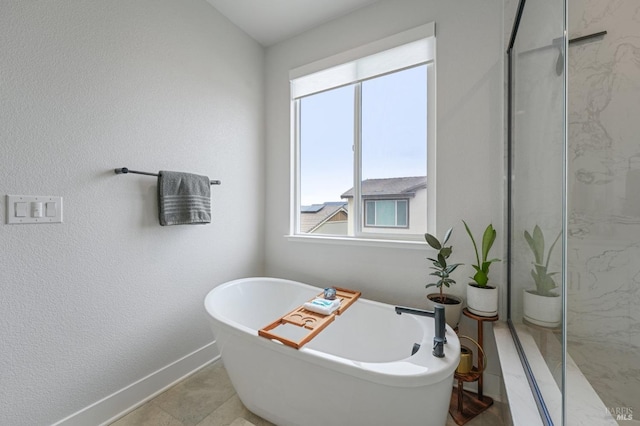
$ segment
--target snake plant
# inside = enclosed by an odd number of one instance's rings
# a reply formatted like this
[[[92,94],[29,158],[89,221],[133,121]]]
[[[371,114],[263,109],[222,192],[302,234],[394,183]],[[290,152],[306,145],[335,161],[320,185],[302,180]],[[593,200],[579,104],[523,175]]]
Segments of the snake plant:
[[[534,255],[534,267],[531,271],[531,276],[533,277],[536,287],[535,291],[530,291],[530,293],[548,297],[556,297],[559,295],[551,291],[558,287],[553,277],[558,272],[549,272],[548,269],[552,252],[561,235],[561,231],[557,236],[548,251],[546,259],[544,259],[545,245],[543,232],[537,224],[533,230],[532,234],[525,230],[524,235],[525,239]]]
[[[496,238],[496,231],[491,224],[488,225],[483,234],[481,251],[482,249],[482,261],[481,261],[476,242],[466,222],[463,220],[465,228],[473,244],[476,256],[477,264],[472,265],[476,272],[473,277],[470,277],[478,287],[487,287],[489,270],[492,263],[496,262],[501,260],[497,258],[487,260],[489,252],[493,245]]]

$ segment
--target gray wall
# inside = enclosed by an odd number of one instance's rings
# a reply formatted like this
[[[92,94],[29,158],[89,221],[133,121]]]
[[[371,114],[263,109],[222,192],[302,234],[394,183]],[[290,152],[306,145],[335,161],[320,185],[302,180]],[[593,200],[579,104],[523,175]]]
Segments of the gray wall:
[[[210,288],[232,278],[263,273],[263,177],[264,173],[263,48],[227,21],[204,0],[32,1],[7,0],[0,3],[0,198],[2,219],[0,226],[0,423],[14,425],[48,425],[81,409],[204,346],[213,340],[204,315],[203,298]],[[156,179],[137,175],[115,176],[112,169],[123,166],[154,172],[160,169],[190,171],[222,180],[222,186],[212,188],[213,221],[211,225],[162,227],[157,224]],[[63,196],[65,223],[44,225],[5,225],[5,194]]]

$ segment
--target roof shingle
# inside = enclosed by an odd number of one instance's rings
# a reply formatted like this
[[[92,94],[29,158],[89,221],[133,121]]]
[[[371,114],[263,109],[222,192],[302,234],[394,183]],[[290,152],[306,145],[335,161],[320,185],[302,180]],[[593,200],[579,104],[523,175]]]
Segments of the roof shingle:
[[[386,198],[392,196],[408,196],[413,197],[418,189],[426,188],[427,185],[426,176],[418,176],[416,177],[401,177],[393,178],[367,179],[361,182],[361,190],[363,198],[373,198],[382,196]],[[353,187],[341,195],[341,198],[353,198]]]
[[[300,233],[308,233],[342,209],[346,209],[347,202],[342,201],[340,202],[326,202],[322,204],[314,204],[310,206],[301,206],[300,223]]]

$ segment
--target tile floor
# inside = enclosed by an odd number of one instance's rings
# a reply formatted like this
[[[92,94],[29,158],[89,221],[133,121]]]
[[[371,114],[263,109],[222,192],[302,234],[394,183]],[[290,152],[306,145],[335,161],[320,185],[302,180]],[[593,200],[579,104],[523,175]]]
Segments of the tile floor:
[[[217,361],[205,367],[112,424],[111,426],[266,426],[273,424],[248,411],[239,399],[221,362]],[[502,418],[502,404],[497,402],[490,409],[465,425],[472,426],[500,426],[504,425]],[[449,417],[446,426],[456,426],[455,422]]]

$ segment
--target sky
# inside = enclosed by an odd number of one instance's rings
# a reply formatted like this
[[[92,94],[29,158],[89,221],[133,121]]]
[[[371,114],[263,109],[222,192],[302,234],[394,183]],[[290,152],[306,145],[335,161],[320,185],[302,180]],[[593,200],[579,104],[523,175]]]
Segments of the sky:
[[[426,175],[426,119],[427,115],[426,98],[427,84],[426,64],[362,82],[362,179]],[[319,204],[329,201],[341,201],[340,195],[353,187],[354,103],[354,84],[305,97],[301,101],[301,205]]]

